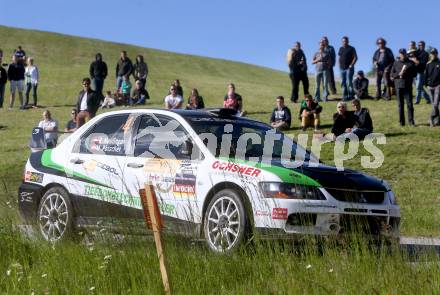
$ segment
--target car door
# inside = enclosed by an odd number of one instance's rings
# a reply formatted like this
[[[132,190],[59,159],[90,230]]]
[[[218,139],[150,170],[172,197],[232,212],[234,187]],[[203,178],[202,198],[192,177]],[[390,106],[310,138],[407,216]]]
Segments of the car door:
[[[145,114],[139,120],[137,131],[135,132],[133,153],[127,156],[124,171],[124,189],[128,195],[139,197],[139,190],[144,188],[146,183],[151,183],[154,188],[160,210],[164,219],[176,222],[183,221],[192,221],[197,204],[196,184],[198,169],[202,156],[185,129],[179,121],[169,116],[152,114]]]
[[[125,207],[130,205],[134,202],[123,194],[122,184],[123,174],[123,166],[125,162],[126,151],[131,148],[133,118],[126,114],[116,114],[105,117],[97,122],[82,135],[76,143],[72,151],[68,157],[68,180],[69,190],[72,195],[72,201],[77,215],[89,217],[121,217],[125,215]]]

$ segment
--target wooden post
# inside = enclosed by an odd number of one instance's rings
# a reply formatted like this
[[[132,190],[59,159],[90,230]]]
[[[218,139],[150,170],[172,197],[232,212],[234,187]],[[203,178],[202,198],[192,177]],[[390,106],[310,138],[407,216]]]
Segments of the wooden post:
[[[171,294],[171,291],[166,267],[164,254],[161,240],[160,231],[162,227],[161,217],[160,212],[158,208],[157,201],[153,186],[149,183],[145,183],[145,194],[141,194],[141,198],[144,211],[144,215],[146,219],[147,226],[153,230],[157,253],[159,259],[160,267],[161,274],[165,292],[167,295]]]

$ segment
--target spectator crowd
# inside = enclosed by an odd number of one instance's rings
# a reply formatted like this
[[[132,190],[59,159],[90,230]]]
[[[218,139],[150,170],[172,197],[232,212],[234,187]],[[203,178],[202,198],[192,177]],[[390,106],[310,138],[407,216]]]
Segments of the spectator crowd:
[[[429,119],[430,126],[440,125],[439,105],[440,101],[440,64],[437,49],[431,48],[427,51],[425,41],[410,41],[408,49],[400,48],[396,59],[384,38],[378,38],[376,42],[377,48],[373,54],[372,59],[376,84],[374,98],[368,93],[369,81],[362,70],[355,72],[355,68],[358,58],[355,47],[350,44],[349,38],[345,36],[341,38],[341,45],[338,51],[330,44],[328,38],[324,36],[319,42],[317,52],[311,57],[311,63],[315,68],[315,93],[309,94],[309,86],[307,58],[299,42],[295,42],[293,47],[287,50],[287,61],[291,83],[290,101],[296,104],[299,100],[299,88],[301,83],[305,97],[300,103],[298,117],[302,131],[312,126],[316,132],[320,129],[320,115],[323,108],[319,103],[328,101],[330,95],[337,95],[334,67],[338,64],[340,72],[341,100],[337,105],[337,111],[333,116],[332,133],[336,136],[347,134],[355,134],[361,139],[373,131],[373,123],[368,109],[361,107],[361,100],[370,98],[390,100],[394,94],[397,98],[399,122],[402,126],[406,124],[405,115],[405,104],[407,109],[407,118],[409,125],[414,125],[413,88],[415,84],[415,104],[419,104],[422,98],[433,105]],[[116,83],[114,91],[108,90],[103,94],[105,83],[109,71],[101,53],[97,53],[89,68],[89,77],[82,79],[82,89],[78,94],[75,108],[71,112],[71,119],[66,126],[64,132],[72,132],[94,117],[100,108],[111,108],[115,106],[126,106],[145,105],[150,98],[147,88],[149,69],[143,55],[137,55],[134,64],[125,51],[121,51],[115,67],[115,75]],[[10,64],[3,63],[3,52],[0,48],[0,108],[3,108],[6,85],[9,81],[10,96],[8,107],[10,111],[14,106],[16,96],[18,96],[20,109],[24,109],[37,107],[37,92],[40,79],[40,72],[32,57],[28,57],[22,47],[18,46],[13,52]],[[164,109],[177,109],[184,108],[194,110],[205,108],[204,99],[194,87],[185,102],[181,82],[177,79],[170,85],[168,94],[164,98]],[[292,114],[283,96],[277,96],[276,105],[270,117],[271,127],[281,130],[289,129],[292,124]],[[246,115],[243,105],[243,97],[237,92],[234,83],[228,83],[223,102],[223,108],[234,109],[239,117]],[[49,111],[44,111],[44,120],[39,124],[52,132],[58,128]],[[352,111],[347,110],[347,101],[351,101]],[[56,144],[56,140],[51,136],[50,141]],[[134,79],[133,85],[130,78]]]

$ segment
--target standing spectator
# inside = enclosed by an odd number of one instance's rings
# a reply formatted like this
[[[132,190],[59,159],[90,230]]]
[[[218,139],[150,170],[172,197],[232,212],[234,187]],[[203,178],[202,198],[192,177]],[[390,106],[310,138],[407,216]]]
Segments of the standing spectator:
[[[33,101],[33,106],[37,107],[37,90],[39,79],[39,72],[38,68],[34,63],[34,59],[30,56],[27,61],[27,66],[25,70],[26,93],[26,100],[24,106],[27,106],[29,103],[29,96],[32,89]]]
[[[358,136],[359,139],[363,139],[369,134],[373,132],[373,124],[368,108],[363,108],[361,107],[361,103],[359,99],[356,99],[352,100],[352,105],[354,112],[354,113],[356,120],[355,125],[357,127],[350,130],[348,130]]]
[[[329,88],[332,94],[335,95],[337,94],[336,87],[334,73],[334,67],[336,63],[336,53],[334,47],[329,44],[328,38],[325,36],[323,37],[322,37],[321,41],[323,41],[325,46],[325,50],[327,51],[330,56],[331,62],[331,66],[329,67],[328,76],[328,82]]]
[[[169,90],[170,94],[166,96],[164,100],[165,104],[165,109],[180,109],[182,105],[183,101],[183,97],[177,94],[177,89],[175,85],[171,85]]]
[[[92,81],[88,78],[84,78],[82,82],[83,88],[78,95],[76,107],[77,113],[77,128],[79,128],[88,120],[94,117],[99,107],[100,100],[100,96],[90,87]]]
[[[404,103],[406,103],[408,112],[408,120],[410,125],[414,126],[414,112],[412,98],[413,100],[412,86],[414,77],[416,76],[416,70],[415,65],[413,61],[409,60],[406,50],[403,48],[399,50],[399,57],[394,63],[391,70],[391,79],[394,81],[398,103],[399,115],[399,121],[401,126],[405,126]]]
[[[284,98],[283,96],[278,96],[276,100],[277,105],[274,109],[271,115],[270,121],[272,127],[278,130],[286,130],[290,128],[291,122],[291,113],[289,108],[285,105]]]
[[[353,98],[354,94],[353,90],[353,86],[354,66],[357,60],[357,54],[355,48],[349,45],[349,38],[345,36],[342,39],[342,48],[341,46],[338,53],[339,59],[339,63],[341,74],[341,80],[342,78],[341,84],[342,90],[343,100],[346,101]]]
[[[56,146],[58,138],[58,123],[56,120],[52,119],[51,114],[49,110],[47,110],[43,112],[43,120],[39,122],[38,127],[42,128],[44,131],[45,139],[48,148],[52,148]]]
[[[425,85],[427,86],[431,96],[432,104],[432,109],[430,118],[429,122],[431,127],[440,124],[439,115],[440,91],[440,61],[438,57],[438,52],[436,48],[432,48],[430,51],[430,61],[427,63],[425,71],[425,78],[426,76]]]
[[[391,50],[386,45],[386,40],[383,38],[378,38],[376,43],[378,47],[373,56],[373,62],[376,72],[376,93],[375,98],[379,100],[382,96],[382,80],[384,84],[384,91],[386,100],[391,100],[391,89],[392,83],[390,78],[390,74],[391,68],[394,62],[394,56]]]
[[[347,110],[347,106],[346,102],[338,102],[337,107],[337,111],[333,116],[333,122],[334,120],[333,126],[331,131],[334,135],[336,137],[341,135],[345,133],[350,133],[356,122],[356,118],[354,114],[354,112],[350,111]]]
[[[121,87],[124,75],[129,77],[133,72],[133,66],[132,62],[127,56],[127,52],[125,51],[121,51],[120,55],[120,59],[118,61],[116,68],[116,87],[119,91]]]
[[[315,131],[318,131],[320,126],[320,114],[322,110],[322,106],[319,105],[318,102],[314,101],[311,95],[306,95],[304,100],[301,104],[301,105],[299,113],[299,118],[301,121],[301,127],[304,132],[309,127],[314,127]]]
[[[135,87],[130,98],[130,105],[134,105],[132,104],[139,105],[145,105],[147,99],[149,99],[149,95],[145,88],[143,86],[142,82],[139,80],[138,79],[135,83]]]
[[[302,80],[304,94],[309,94],[309,82],[307,74],[307,62],[306,57],[303,51],[302,51],[300,42],[295,42],[294,48],[290,48],[287,53],[287,59],[290,71],[289,75],[291,80],[292,86],[291,101],[296,103],[298,99],[299,84]]]
[[[107,64],[103,61],[101,53],[97,53],[95,57],[95,61],[93,61],[90,65],[89,71],[90,77],[92,80],[93,86],[93,90],[97,93],[102,94],[103,89],[104,85],[104,81],[108,75],[108,71]]]
[[[71,120],[68,121],[64,130],[66,132],[74,132],[76,130],[77,116],[77,111],[74,107],[71,111]]]
[[[331,59],[329,52],[325,48],[325,44],[322,40],[319,45],[319,51],[315,53],[313,57],[312,64],[315,64],[316,79],[315,80],[316,84],[315,95],[315,100],[319,102],[321,99],[320,91],[321,83],[323,86],[323,95],[324,101],[327,101],[329,93],[328,90],[328,82],[329,70],[332,64]]]
[[[134,76],[136,81],[141,81],[142,83],[142,88],[145,89],[146,89],[146,81],[148,74],[148,67],[147,63],[144,62],[144,58],[142,55],[138,55],[136,58],[136,62],[134,65]]]
[[[235,109],[237,112],[238,116],[242,116],[244,115],[243,106],[243,101],[241,95],[235,92],[235,86],[233,83],[229,83],[228,86],[228,91],[224,98],[223,107],[226,108]]]
[[[359,99],[371,98],[370,97],[368,93],[369,80],[366,77],[365,79],[364,72],[362,71],[358,71],[357,74],[357,76],[353,83],[353,85],[356,97]]]
[[[20,45],[17,47],[19,48],[14,51],[14,54],[17,58],[17,62],[20,62],[24,64],[26,59],[26,54],[24,50],[23,50],[21,45]]]
[[[425,46],[425,41],[418,41],[418,49],[416,52],[416,58],[411,60],[415,63],[417,72],[416,89],[416,99],[415,104],[419,104],[422,96],[423,96],[428,104],[431,103],[430,97],[424,88],[425,80],[425,69],[427,64],[429,60],[429,55],[427,51],[426,53]]]
[[[4,96],[6,84],[8,79],[7,72],[3,67],[2,64],[2,56],[0,56],[0,108],[3,108]]]
[[[9,66],[7,75],[10,82],[10,99],[9,110],[12,110],[15,98],[16,91],[18,91],[20,101],[21,109],[24,109],[23,102],[23,93],[25,73],[25,69],[23,63],[18,62],[18,56],[12,55],[12,62]]]
[[[183,94],[183,88],[182,88],[179,80],[177,79],[171,84],[175,86],[177,95],[182,96],[180,97],[184,97]]]
[[[201,109],[205,108],[203,97],[199,95],[198,89],[194,88],[193,88],[191,92],[191,94],[188,98],[188,103],[186,109]]]

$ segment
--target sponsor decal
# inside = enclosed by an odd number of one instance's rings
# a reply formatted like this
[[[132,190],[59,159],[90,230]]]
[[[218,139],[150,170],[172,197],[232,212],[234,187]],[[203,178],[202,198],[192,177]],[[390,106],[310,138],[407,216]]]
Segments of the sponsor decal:
[[[148,180],[154,187],[157,192],[167,193],[167,192],[171,191],[172,188],[175,181],[174,177],[161,175],[162,174],[149,174],[148,176]]]
[[[196,176],[191,174],[176,174],[174,186],[173,184],[173,194],[176,196],[194,196],[195,194]]]
[[[126,206],[138,208],[142,208],[141,205],[140,198],[127,194],[122,193],[115,190],[104,188],[99,187],[91,185],[85,185],[84,195],[100,200],[118,204]]]
[[[256,210],[255,215],[258,216],[270,216],[270,212],[266,211],[258,210]]]
[[[175,206],[171,204],[165,203],[158,203],[158,205],[159,209],[162,214],[173,215],[175,212]]]
[[[272,213],[272,219],[277,220],[287,220],[288,210],[287,208],[273,208]]]
[[[86,171],[93,172],[96,168],[97,167],[103,170],[113,174],[117,176],[119,176],[119,174],[117,171],[117,169],[106,164],[99,162],[95,160],[91,160],[84,164],[84,167]]]
[[[257,177],[261,174],[261,170],[253,167],[245,166],[241,166],[234,163],[228,162],[216,161],[212,164],[212,168],[216,170],[224,171],[229,172],[236,173],[253,177]]]
[[[43,182],[44,174],[42,173],[33,172],[29,171],[26,171],[25,174],[25,181],[30,182],[41,183]]]
[[[174,175],[178,169],[179,167],[180,162],[179,160],[157,159],[153,159],[147,159],[145,163],[144,168],[146,172],[159,173],[165,173]]]
[[[28,192],[24,191],[20,193],[20,202],[28,202],[32,203],[33,202],[33,198],[32,197],[34,194],[34,192]]]

